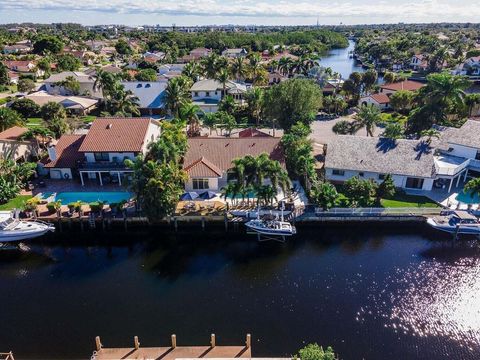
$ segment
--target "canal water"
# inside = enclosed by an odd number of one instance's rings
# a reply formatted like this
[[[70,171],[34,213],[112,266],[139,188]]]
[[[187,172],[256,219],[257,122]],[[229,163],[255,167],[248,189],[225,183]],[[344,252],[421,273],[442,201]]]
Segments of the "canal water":
[[[56,235],[31,244],[31,252],[0,252],[0,351],[12,350],[18,359],[68,359],[89,358],[94,347],[94,336],[101,335],[104,345],[112,347],[131,346],[133,336],[138,335],[143,346],[167,345],[170,334],[176,333],[179,345],[208,344],[210,333],[217,333],[217,344],[243,344],[246,332],[252,332],[253,356],[289,356],[309,342],[333,346],[342,359],[480,359],[480,252],[477,242],[459,241],[455,244],[421,227],[381,228],[374,226],[319,227],[314,230],[299,229],[299,235],[291,238],[284,244],[276,242],[257,242],[255,238],[241,233],[199,232],[173,234],[158,230],[147,233],[116,234],[110,233]]]
[[[321,58],[320,62],[320,66],[325,67],[330,67],[334,71],[340,74],[343,79],[347,79],[352,72],[364,72],[365,70],[359,65],[357,61],[349,56],[349,53],[354,50],[355,46],[355,42],[349,39],[349,45],[347,48],[339,49],[334,49],[329,52],[327,56]]]

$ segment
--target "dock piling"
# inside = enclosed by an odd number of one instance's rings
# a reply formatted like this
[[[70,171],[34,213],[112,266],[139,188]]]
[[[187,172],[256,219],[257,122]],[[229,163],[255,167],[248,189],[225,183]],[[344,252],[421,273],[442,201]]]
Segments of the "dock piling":
[[[246,347],[249,348],[251,347],[251,334],[247,334],[246,337]]]
[[[99,351],[101,350],[103,346],[100,339],[100,336],[96,336],[95,339],[96,346],[96,350]]]
[[[174,334],[172,334],[171,337],[171,346],[173,349],[177,347],[176,335]]]
[[[134,346],[135,350],[138,350],[140,347],[140,343],[138,337],[139,336],[134,336]]]
[[[202,231],[206,230],[205,229],[205,217],[202,217],[201,219]]]
[[[211,334],[211,339],[210,343],[212,348],[214,348],[216,345],[216,339],[215,334]]]

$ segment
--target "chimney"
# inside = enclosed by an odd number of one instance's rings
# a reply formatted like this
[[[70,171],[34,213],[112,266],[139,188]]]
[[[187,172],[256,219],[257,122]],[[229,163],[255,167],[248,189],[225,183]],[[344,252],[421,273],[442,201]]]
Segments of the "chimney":
[[[57,158],[56,150],[56,146],[54,145],[49,145],[47,149],[49,157],[51,161],[55,161]]]

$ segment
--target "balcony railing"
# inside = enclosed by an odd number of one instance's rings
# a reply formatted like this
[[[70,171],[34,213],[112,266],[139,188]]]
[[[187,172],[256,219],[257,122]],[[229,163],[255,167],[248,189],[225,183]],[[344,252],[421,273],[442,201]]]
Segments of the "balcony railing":
[[[100,171],[101,170],[105,171],[110,170],[114,171],[123,170],[128,170],[124,163],[120,162],[82,162],[78,163],[78,165],[79,170],[96,170]]]
[[[470,163],[469,166],[475,168],[480,169],[480,160],[474,159],[470,159]]]

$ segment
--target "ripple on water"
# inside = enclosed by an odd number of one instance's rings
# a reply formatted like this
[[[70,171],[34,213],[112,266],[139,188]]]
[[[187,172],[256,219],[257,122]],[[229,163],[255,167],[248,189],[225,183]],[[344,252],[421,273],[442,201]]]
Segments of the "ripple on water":
[[[419,337],[437,336],[449,338],[470,349],[477,348],[480,344],[480,259],[465,258],[449,264],[433,261],[425,261],[405,269],[396,269],[396,273],[388,277],[383,287],[373,283],[370,297],[373,308],[363,306],[357,314],[357,320],[362,322],[373,312],[385,319],[385,327],[392,329],[396,333],[409,333]]]

